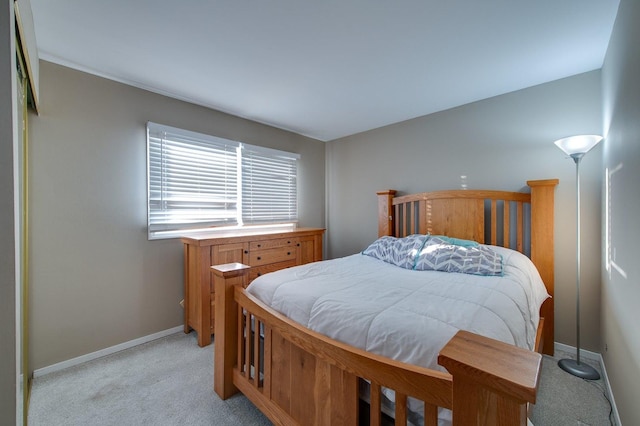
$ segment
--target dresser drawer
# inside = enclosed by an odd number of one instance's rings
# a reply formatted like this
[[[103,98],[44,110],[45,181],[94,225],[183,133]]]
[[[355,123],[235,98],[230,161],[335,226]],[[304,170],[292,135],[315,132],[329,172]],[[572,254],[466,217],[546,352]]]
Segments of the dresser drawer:
[[[299,242],[299,238],[280,238],[278,239],[263,240],[253,241],[249,243],[249,248],[250,252],[258,250],[277,248],[286,247],[293,247],[297,246]]]
[[[250,269],[248,282],[250,283],[252,281],[256,278],[267,273],[290,267],[298,265],[295,259],[291,260],[259,266],[253,267]]]
[[[262,250],[250,251],[249,256],[249,266],[257,266],[280,262],[291,260],[295,261],[297,254],[296,247],[281,247],[277,248],[274,248]]]

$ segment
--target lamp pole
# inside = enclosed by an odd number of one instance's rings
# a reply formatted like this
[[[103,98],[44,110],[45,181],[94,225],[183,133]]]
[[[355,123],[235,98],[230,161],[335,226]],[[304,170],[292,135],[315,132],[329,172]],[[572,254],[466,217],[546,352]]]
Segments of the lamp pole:
[[[585,153],[574,153],[570,155],[573,159],[576,165],[576,245],[576,334],[576,360],[568,359],[561,359],[558,363],[559,367],[565,371],[575,376],[590,380],[598,380],[600,377],[599,373],[589,365],[581,363],[580,358],[580,297],[581,265],[581,256],[580,252],[581,246],[581,234],[580,219],[581,215],[580,204],[580,162]]]
[[[580,329],[580,293],[581,271],[581,206],[580,183],[580,163],[583,155],[575,154],[573,158],[576,165],[576,224],[576,266],[576,291],[577,295],[576,302],[576,331],[577,337],[576,354],[577,364],[580,364],[580,340],[581,336]]]

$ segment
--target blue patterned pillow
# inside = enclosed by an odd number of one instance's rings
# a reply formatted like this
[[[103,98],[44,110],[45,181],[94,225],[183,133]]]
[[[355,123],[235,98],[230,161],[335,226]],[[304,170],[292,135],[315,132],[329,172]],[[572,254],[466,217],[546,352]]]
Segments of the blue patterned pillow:
[[[397,238],[389,236],[385,236],[378,239],[363,251],[362,254],[370,256],[379,259],[388,263],[408,269],[413,269],[417,255],[421,250],[425,242],[429,237],[426,235],[415,234],[401,238]]]
[[[487,247],[482,245],[472,246],[460,246],[451,244],[443,239],[436,237],[431,237],[424,245],[417,258],[414,269],[419,270],[431,270],[447,272],[455,272],[478,275],[503,275],[502,256]]]

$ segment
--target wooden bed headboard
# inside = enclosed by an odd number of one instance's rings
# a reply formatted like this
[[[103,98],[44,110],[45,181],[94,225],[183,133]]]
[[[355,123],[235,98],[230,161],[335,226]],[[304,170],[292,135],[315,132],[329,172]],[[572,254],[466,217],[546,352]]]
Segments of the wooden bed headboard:
[[[511,248],[529,256],[537,268],[551,296],[542,306],[541,315],[544,319],[543,352],[552,355],[554,343],[554,192],[559,179],[526,181],[531,193],[487,190],[450,190],[418,193],[396,197],[396,190],[378,191],[378,235],[401,237],[416,233],[442,235]]]

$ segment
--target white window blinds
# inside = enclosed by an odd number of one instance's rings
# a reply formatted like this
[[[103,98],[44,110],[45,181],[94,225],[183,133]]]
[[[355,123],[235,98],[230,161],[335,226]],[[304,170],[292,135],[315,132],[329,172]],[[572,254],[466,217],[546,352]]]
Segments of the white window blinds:
[[[245,224],[255,224],[291,222],[297,220],[297,154],[257,147],[220,138],[149,122],[147,127],[148,181],[148,230],[150,238],[162,238],[164,234],[175,237],[176,231],[223,226],[241,226]]]
[[[290,153],[243,145],[242,154],[242,214],[244,223],[250,224],[265,223],[288,222],[297,220],[297,158]]]

